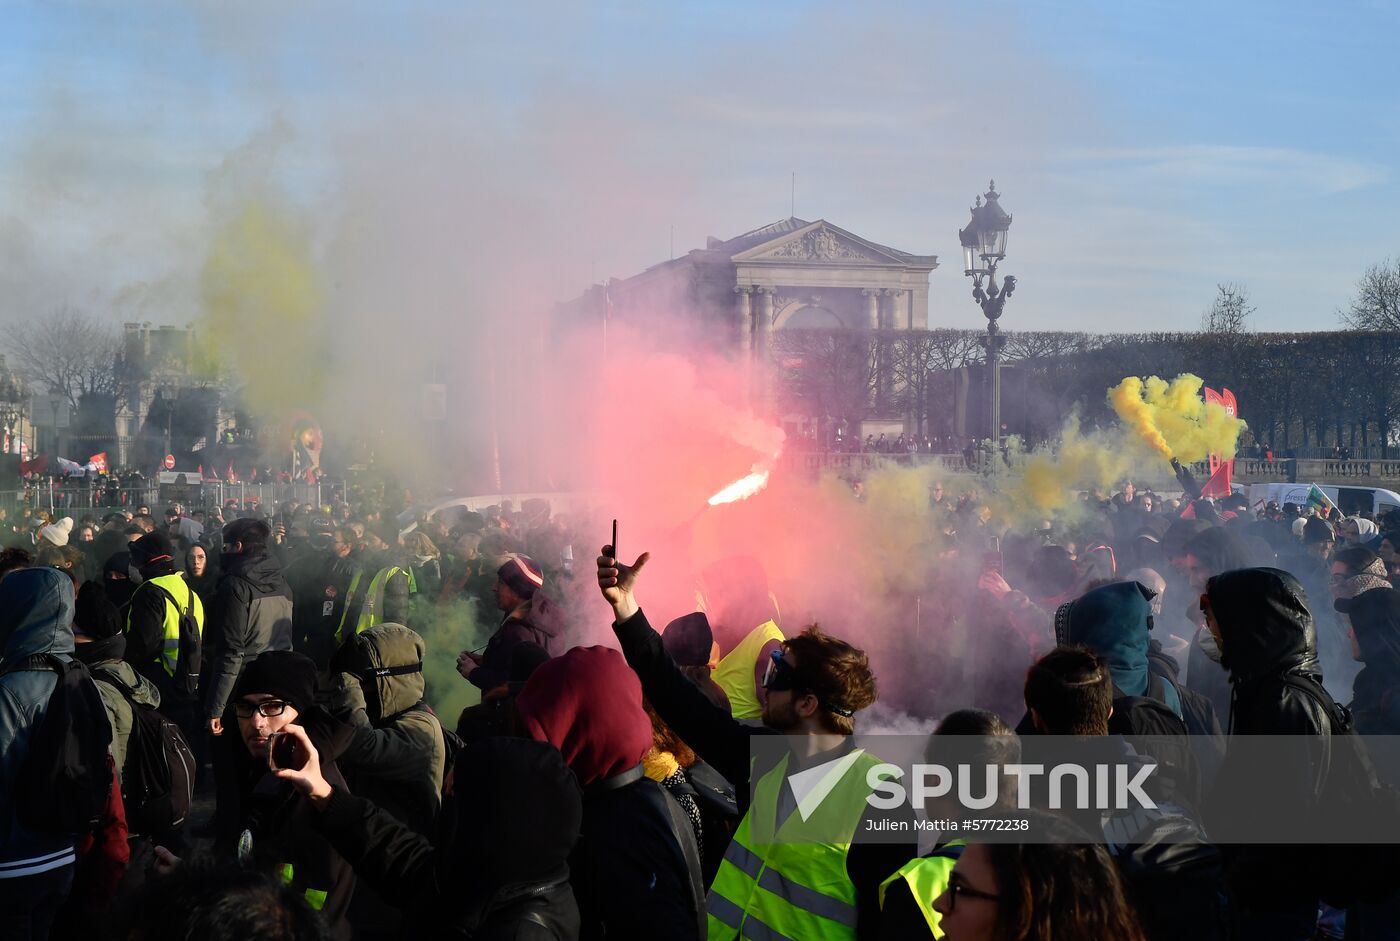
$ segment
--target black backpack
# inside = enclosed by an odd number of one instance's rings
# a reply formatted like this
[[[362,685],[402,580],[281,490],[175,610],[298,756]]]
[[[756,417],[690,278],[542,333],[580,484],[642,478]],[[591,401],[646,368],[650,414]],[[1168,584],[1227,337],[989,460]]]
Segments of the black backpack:
[[[1155,799],[1173,801],[1196,809],[1200,804],[1200,774],[1185,722],[1166,704],[1149,696],[1131,696],[1121,695],[1114,698],[1108,726],[1109,734],[1123,735],[1138,753],[1155,760],[1160,769],[1155,779],[1158,788],[1164,789],[1153,795]]]
[[[76,659],[62,660],[51,654],[37,654],[6,668],[5,673],[27,670],[45,670],[57,673],[57,680],[38,727],[34,730],[16,780],[13,798],[20,817],[28,827],[41,832],[65,835],[83,834],[98,828],[105,813],[112,781],[107,758],[112,734],[101,695],[86,666]]]
[[[187,585],[189,596],[187,606],[182,608],[171,593],[157,583],[148,581],[142,585],[149,585],[163,596],[166,602],[175,607],[179,620],[179,644],[175,674],[171,679],[170,686],[175,692],[191,697],[196,695],[201,664],[201,628],[193,613],[194,591]]]
[[[134,691],[120,683],[113,682],[127,700],[132,710],[133,720],[122,777],[122,786],[128,824],[131,832],[149,835],[166,833],[178,829],[184,824],[192,805],[197,767],[191,748],[179,727],[154,708],[133,701]]]
[[[1175,941],[1186,936],[1201,941],[1212,941],[1225,937],[1225,917],[1220,887],[1224,876],[1223,859],[1219,849],[1208,841],[1200,826],[1180,808],[1165,803],[1154,809],[1141,809],[1104,816],[1103,833],[1149,941]]]

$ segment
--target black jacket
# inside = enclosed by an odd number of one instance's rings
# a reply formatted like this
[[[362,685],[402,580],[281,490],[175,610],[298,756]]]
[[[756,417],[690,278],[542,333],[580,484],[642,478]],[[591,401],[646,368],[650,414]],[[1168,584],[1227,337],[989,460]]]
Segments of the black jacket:
[[[1229,671],[1233,688],[1229,746],[1206,809],[1207,832],[1223,843],[1236,843],[1242,822],[1276,820],[1276,826],[1302,828],[1318,818],[1332,758],[1330,710],[1336,708],[1321,686],[1313,621],[1302,586],[1293,576],[1275,568],[1233,570],[1209,579],[1207,594],[1221,635],[1222,665]],[[1225,845],[1227,880],[1238,904],[1248,909],[1279,909],[1318,897],[1315,881],[1299,860],[1309,858],[1310,847],[1302,846]]]
[[[457,937],[491,941],[562,941],[579,937],[579,915],[569,883],[568,857],[578,838],[582,813],[578,783],[552,745],[521,739],[493,738],[465,747],[458,757],[455,799],[445,807],[436,841],[429,841],[372,804],[339,788],[313,823],[365,879],[385,896],[399,900],[406,916],[406,937]]]
[[[640,678],[645,696],[662,719],[707,763],[735,787],[741,815],[748,810],[751,776],[764,774],[769,768],[752,766],[749,737],[756,734],[779,734],[772,730],[744,724],[710,701],[681,671],[665,650],[660,635],[651,627],[643,612],[639,611],[629,619],[613,626],[627,661]],[[907,843],[853,843],[846,859],[847,874],[857,893],[857,935],[861,938],[877,937],[879,916],[878,889],[884,879],[918,854],[916,838]],[[867,818],[896,818],[904,823],[891,826],[914,835],[912,811],[906,806],[894,811],[867,810]],[[866,821],[861,821],[857,833],[866,830]]]
[[[512,656],[517,647],[525,643],[536,643],[552,656],[562,653],[548,629],[532,620],[529,611],[509,613],[487,644],[481,664],[470,673],[467,680],[482,690],[491,690],[509,681]]]
[[[226,730],[215,746],[228,749],[229,760],[217,765],[222,773],[232,777],[234,786],[222,789],[220,793],[237,794],[237,812],[222,816],[232,827],[217,834],[218,847],[225,853],[235,852],[241,831],[247,830],[251,838],[254,864],[285,880],[290,865],[291,887],[299,893],[309,890],[327,893],[320,912],[336,938],[349,939],[353,934],[346,916],[354,892],[355,876],[349,864],[313,825],[318,815],[308,798],[253,759],[241,740],[237,720],[231,707],[225,717]],[[350,730],[317,708],[297,718],[319,752],[323,776],[331,783],[344,789],[344,781],[335,762],[350,740]]]
[[[279,565],[263,550],[249,550],[238,555],[226,556],[222,561],[222,574],[212,607],[206,614],[205,659],[209,664],[209,681],[205,697],[205,715],[210,718],[222,716],[243,666],[266,650],[292,650],[292,595]]]

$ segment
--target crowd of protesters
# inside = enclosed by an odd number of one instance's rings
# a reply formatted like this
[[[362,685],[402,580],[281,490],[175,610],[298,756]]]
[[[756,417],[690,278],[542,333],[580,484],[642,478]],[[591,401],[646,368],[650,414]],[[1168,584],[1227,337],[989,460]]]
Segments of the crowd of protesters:
[[[1400,518],[1341,517],[1331,508],[1161,497],[1125,482],[1115,494],[1085,493],[1070,526],[1000,527],[974,489],[951,479],[929,490],[929,544],[937,558],[927,630],[887,632],[902,639],[879,657],[814,625],[785,623],[758,558],[715,561],[699,578],[704,610],[644,611],[649,555],[619,561],[610,546],[585,550],[571,522],[540,500],[420,516],[408,494],[316,506],[124,508],[102,515],[0,521],[0,793],[26,796],[0,802],[0,938],[678,938],[1223,939],[1400,938],[1400,868],[1387,853],[1212,842],[1248,795],[1269,796],[1301,821],[1341,795],[1400,783],[1400,766],[1339,761],[1334,738],[1400,734]],[[930,759],[970,743],[989,764],[1012,764],[1042,736],[1067,736],[1129,762],[1156,764],[1157,816],[1127,832],[1120,817],[1026,810],[1040,838],[1025,842],[860,840],[859,832],[906,830],[914,812],[907,802],[883,811],[869,800],[878,761],[854,740],[877,697],[925,717]],[[611,619],[615,644],[572,648],[557,586],[597,579],[597,619]],[[32,785],[37,775],[82,760],[99,804],[84,827]],[[1249,757],[1250,737],[1283,734],[1321,743],[1324,757],[1285,780]],[[423,664],[447,657],[481,700],[453,717],[434,712]],[[477,649],[445,649],[443,623],[464,606],[497,624]],[[754,737],[781,734],[786,746],[762,762]],[[918,664],[878,683],[873,659]],[[820,808],[803,802],[812,775],[822,778]],[[188,783],[168,765],[188,752]],[[954,801],[936,816],[966,814]]]

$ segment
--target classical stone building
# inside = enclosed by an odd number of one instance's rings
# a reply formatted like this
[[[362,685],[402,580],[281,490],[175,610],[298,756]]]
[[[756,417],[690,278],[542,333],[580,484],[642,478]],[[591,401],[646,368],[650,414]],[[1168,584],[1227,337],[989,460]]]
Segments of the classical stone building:
[[[691,325],[694,340],[713,349],[730,350],[747,362],[767,362],[772,356],[774,332],[786,329],[823,328],[907,330],[928,328],[928,276],[938,265],[937,256],[914,254],[871,241],[828,222],[788,218],[726,240],[708,239],[706,247],[656,265],[635,276],[593,286],[580,297],[560,306],[559,315],[566,320],[593,322],[606,317],[640,324],[664,311]],[[864,431],[900,428],[899,416],[879,416],[865,422]],[[756,382],[750,388],[754,399],[765,400],[768,392]]]

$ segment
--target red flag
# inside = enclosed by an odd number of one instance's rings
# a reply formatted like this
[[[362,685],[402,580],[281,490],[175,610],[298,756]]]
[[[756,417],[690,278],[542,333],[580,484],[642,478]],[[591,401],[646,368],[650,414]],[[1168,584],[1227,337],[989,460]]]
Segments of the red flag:
[[[1185,509],[1180,514],[1179,518],[1185,520],[1191,520],[1196,519],[1196,514],[1194,504],[1194,502],[1187,501]]]
[[[1231,461],[1223,461],[1218,464],[1207,483],[1202,488],[1202,496],[1218,499],[1231,495]]]
[[[107,452],[101,452],[91,456],[88,463],[92,465],[95,470],[99,473],[106,473],[107,469]]]

